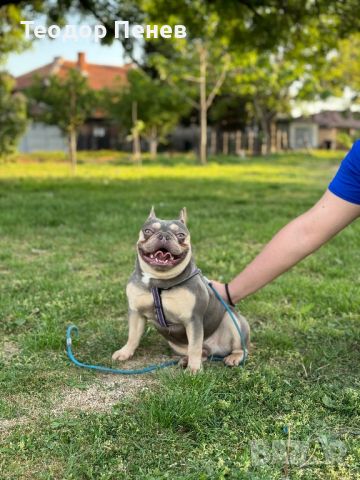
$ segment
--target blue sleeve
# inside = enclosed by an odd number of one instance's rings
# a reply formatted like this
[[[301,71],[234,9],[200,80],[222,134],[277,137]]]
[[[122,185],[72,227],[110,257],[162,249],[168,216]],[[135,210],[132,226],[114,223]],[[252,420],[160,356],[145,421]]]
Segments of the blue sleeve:
[[[357,140],[342,162],[335,176],[328,187],[331,192],[337,196],[349,202],[360,205],[360,140]]]

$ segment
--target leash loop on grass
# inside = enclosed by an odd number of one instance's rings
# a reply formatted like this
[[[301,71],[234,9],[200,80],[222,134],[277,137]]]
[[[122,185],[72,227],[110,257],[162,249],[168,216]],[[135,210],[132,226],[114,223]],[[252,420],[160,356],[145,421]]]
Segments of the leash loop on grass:
[[[79,334],[78,327],[74,325],[68,325],[66,333],[66,350],[68,358],[78,367],[99,371],[105,373],[128,375],[132,375],[148,373],[157,370],[178,364],[178,360],[172,360],[156,365],[152,365],[138,369],[117,369],[96,365],[87,364],[79,361],[75,357],[72,350],[72,333],[78,338]],[[248,354],[246,347],[246,343],[239,324],[233,312],[210,282],[207,283],[214,292],[219,301],[221,302],[229,314],[236,327],[241,339],[241,343],[244,354],[244,356],[240,365],[244,365]],[[225,358],[221,356],[210,355],[207,360],[214,361],[221,361]]]
[[[78,329],[75,325],[71,325],[67,327],[66,338],[66,346],[67,354],[69,358],[73,363],[79,367],[100,371],[106,373],[118,374],[129,375],[141,374],[150,372],[159,369],[174,365],[179,362],[176,360],[168,361],[158,365],[152,365],[139,369],[113,369],[113,368],[87,364],[79,361],[75,357],[72,351],[72,333],[73,331],[77,337],[78,335]]]

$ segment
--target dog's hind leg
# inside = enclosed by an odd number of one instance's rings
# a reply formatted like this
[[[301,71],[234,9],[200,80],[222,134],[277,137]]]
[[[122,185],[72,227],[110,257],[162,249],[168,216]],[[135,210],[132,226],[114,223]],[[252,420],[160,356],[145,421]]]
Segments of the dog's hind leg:
[[[230,331],[232,336],[231,341],[231,353],[224,358],[224,363],[229,366],[237,366],[243,361],[245,354],[244,350],[243,350],[241,338],[237,329],[235,326],[233,321],[229,314],[226,312],[225,316],[227,316],[226,321],[224,317],[224,320],[228,325]],[[234,312],[235,316],[237,320],[246,344],[246,349],[250,348],[249,347],[250,339],[250,331],[249,326],[245,318],[238,314]]]

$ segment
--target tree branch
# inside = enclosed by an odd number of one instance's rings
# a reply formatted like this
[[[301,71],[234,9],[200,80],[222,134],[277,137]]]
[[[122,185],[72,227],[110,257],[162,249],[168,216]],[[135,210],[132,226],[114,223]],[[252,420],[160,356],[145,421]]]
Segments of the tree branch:
[[[90,12],[96,20],[98,20],[102,25],[106,26],[107,32],[114,37],[115,35],[115,29],[112,22],[105,20],[99,13],[96,9],[94,4],[90,1],[86,0],[80,0],[80,4],[82,8]],[[132,63],[141,68],[140,62],[134,58],[133,53],[133,44],[131,44],[131,51],[125,47],[125,38],[118,38],[124,50],[125,55],[128,55]]]
[[[190,82],[200,83],[201,81],[202,80],[198,77],[188,76],[184,76],[183,79]]]
[[[184,100],[188,103],[194,108],[199,109],[200,107],[199,103],[195,101],[182,92],[182,90],[177,87],[169,78],[162,79],[170,86],[176,89],[176,90]]]
[[[219,77],[214,87],[210,93],[207,99],[206,103],[206,107],[209,108],[212,104],[214,100],[225,80],[226,76],[228,72],[228,66],[229,65],[225,64]]]
[[[250,3],[250,2],[242,0],[242,1],[239,2],[242,4],[250,10],[256,17],[261,18],[262,18],[262,15],[258,13],[258,12]]]

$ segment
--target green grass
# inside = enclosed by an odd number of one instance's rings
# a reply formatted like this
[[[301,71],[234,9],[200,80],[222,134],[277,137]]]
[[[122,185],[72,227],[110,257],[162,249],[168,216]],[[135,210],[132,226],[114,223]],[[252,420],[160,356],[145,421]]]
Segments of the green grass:
[[[240,271],[282,225],[311,206],[324,191],[342,155],[316,152],[312,155],[288,154],[243,160],[218,158],[203,168],[195,166],[190,159],[161,159],[161,164],[147,163],[141,168],[125,164],[85,162],[79,165],[77,178],[70,177],[68,165],[60,162],[0,164],[0,328],[3,341],[0,345],[0,479],[9,479],[279,479],[358,479],[360,468],[359,382],[360,225],[356,222],[326,246],[266,288],[241,303],[240,308],[251,324],[253,349],[246,367],[231,369],[216,363],[206,364],[203,373],[193,377],[175,368],[129,380],[123,377],[112,378],[75,368],[66,358],[63,340],[67,323],[77,323],[81,338],[73,345],[79,358],[109,365],[112,352],[124,343],[127,335],[125,285],[134,263],[134,247],[138,230],[153,203],[159,216],[173,218],[184,204],[187,208],[197,263],[208,277],[226,280]],[[133,392],[105,410],[92,403],[92,409],[70,408],[75,396],[95,390],[99,394],[121,386]],[[172,353],[165,342],[149,327],[132,365],[143,365],[166,359]],[[288,447],[289,464],[284,456]]]

